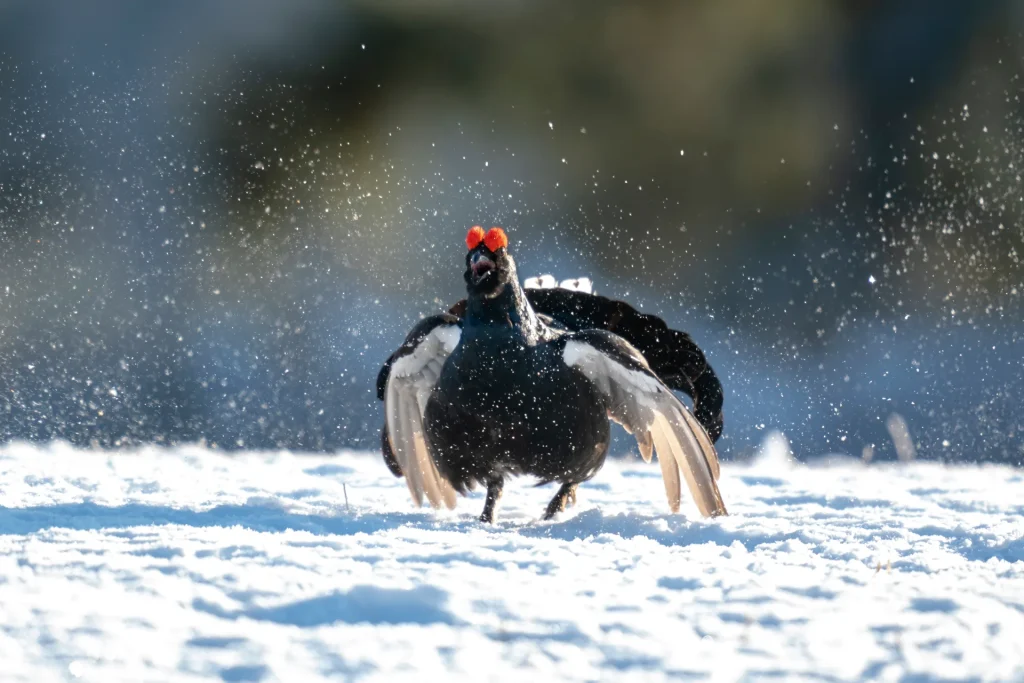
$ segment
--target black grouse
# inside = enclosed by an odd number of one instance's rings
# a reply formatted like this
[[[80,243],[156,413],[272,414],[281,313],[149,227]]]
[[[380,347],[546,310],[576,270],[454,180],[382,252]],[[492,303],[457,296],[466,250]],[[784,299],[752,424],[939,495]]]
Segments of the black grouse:
[[[544,482],[562,483],[543,516],[548,520],[575,500],[577,485],[592,478],[606,461],[612,419],[635,436],[642,456],[648,463],[656,449],[670,509],[679,511],[682,475],[700,512],[706,517],[727,514],[718,488],[719,464],[713,444],[722,433],[722,387],[703,354],[687,334],[668,328],[662,320],[601,296],[568,289],[522,289],[503,229],[474,226],[467,236],[466,272],[467,298],[454,305],[449,312],[422,319],[382,367],[377,380],[377,395],[385,404],[386,422],[381,436],[384,459],[395,476],[405,476],[414,503],[455,508],[456,492],[464,495],[479,482],[488,488],[481,521],[491,522],[507,476],[532,475]],[[680,389],[694,400],[694,414],[672,393]]]

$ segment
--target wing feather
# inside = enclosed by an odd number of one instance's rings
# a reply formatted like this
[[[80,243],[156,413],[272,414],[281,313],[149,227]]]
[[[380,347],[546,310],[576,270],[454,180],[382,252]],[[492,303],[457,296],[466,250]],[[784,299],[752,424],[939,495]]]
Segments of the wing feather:
[[[663,421],[656,418],[650,432],[657,450],[659,464],[661,468],[664,485],[670,509],[673,513],[678,512],[681,501],[681,488],[679,474],[679,463],[670,443],[671,435],[665,430]]]
[[[422,505],[424,498],[435,508],[446,507],[453,510],[456,502],[456,494],[451,484],[440,475],[427,444],[423,422],[423,417],[430,394],[440,375],[444,362],[458,343],[460,332],[458,326],[451,324],[439,324],[403,349],[405,353],[392,361],[388,373],[384,398],[388,437],[394,457],[405,476],[411,497],[417,506]]]
[[[611,333],[600,330],[587,330],[566,336],[563,358],[567,364],[580,370],[606,399],[610,418],[623,426],[636,438],[642,457],[649,462],[652,449],[657,453],[670,510],[677,513],[681,500],[681,480],[684,479],[698,509],[704,517],[728,514],[716,482],[720,472],[717,454],[710,438],[688,409],[651,370],[642,355],[626,341]]]
[[[637,441],[641,456],[645,462],[650,463],[652,459],[654,446],[650,433],[642,433],[634,435]]]
[[[415,445],[412,441],[412,434],[408,428],[397,428],[391,425],[408,425],[410,421],[408,402],[397,390],[392,394],[390,381],[386,400],[388,415],[389,435],[391,439],[391,445],[405,477],[412,498],[417,507],[422,506],[423,496],[423,489],[422,478],[418,467],[410,466],[410,454],[415,461]]]
[[[705,454],[708,466],[715,481],[720,478],[720,465],[716,450],[709,436],[694,416],[684,407],[682,414],[693,434],[698,440],[701,450]]]
[[[678,413],[675,420],[659,412],[656,419],[670,435],[669,444],[693,498],[703,516],[716,516],[725,512],[709,462],[709,458],[702,448],[697,437]]]

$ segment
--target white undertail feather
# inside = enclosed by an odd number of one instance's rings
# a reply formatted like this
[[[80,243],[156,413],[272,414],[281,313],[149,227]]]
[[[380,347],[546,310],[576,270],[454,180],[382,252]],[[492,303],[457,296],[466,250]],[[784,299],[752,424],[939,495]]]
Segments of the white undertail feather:
[[[559,284],[559,288],[586,293],[592,293],[592,282],[589,278],[584,277],[578,278],[564,280]]]
[[[546,274],[540,276],[528,278],[523,282],[523,289],[549,289],[558,288],[587,293],[593,293],[593,284],[590,278],[585,277],[568,279],[563,280],[560,282],[550,274]]]
[[[554,277],[550,275],[542,275],[542,276],[527,278],[523,283],[523,289],[551,289],[556,287],[558,283]]]

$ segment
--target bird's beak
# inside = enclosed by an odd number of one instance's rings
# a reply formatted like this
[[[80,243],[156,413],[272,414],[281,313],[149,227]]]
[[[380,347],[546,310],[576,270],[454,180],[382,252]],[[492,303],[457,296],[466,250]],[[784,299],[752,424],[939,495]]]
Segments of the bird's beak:
[[[473,254],[470,260],[470,266],[474,281],[479,283],[489,273],[495,269],[495,262],[482,252],[478,252]]]

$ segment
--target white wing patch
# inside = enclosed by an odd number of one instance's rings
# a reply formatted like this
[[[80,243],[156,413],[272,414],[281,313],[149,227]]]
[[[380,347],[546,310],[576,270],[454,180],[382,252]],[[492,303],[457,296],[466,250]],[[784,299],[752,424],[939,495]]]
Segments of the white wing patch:
[[[427,447],[423,423],[423,416],[429,396],[440,375],[444,362],[458,344],[462,332],[456,325],[439,325],[423,338],[411,353],[396,360],[392,366],[388,379],[385,397],[385,410],[391,448],[404,475],[412,497],[417,506],[422,505],[424,495],[434,509],[443,505],[452,510],[455,506],[456,493],[450,484],[440,475]]]
[[[579,278],[567,279],[560,282],[550,274],[547,274],[536,277],[527,278],[523,283],[523,289],[549,289],[558,288],[587,293],[592,293],[593,288],[593,284],[590,278],[583,277]]]
[[[719,468],[717,454],[709,437],[683,403],[652,373],[628,368],[585,341],[570,340],[565,343],[563,358],[567,365],[578,368],[608,400],[609,416],[636,437],[643,459],[650,461],[653,448],[657,453],[670,510],[677,513],[681,500],[681,473],[701,514],[707,517],[727,514],[717,483]]]

